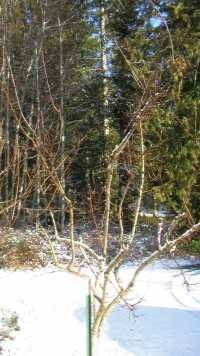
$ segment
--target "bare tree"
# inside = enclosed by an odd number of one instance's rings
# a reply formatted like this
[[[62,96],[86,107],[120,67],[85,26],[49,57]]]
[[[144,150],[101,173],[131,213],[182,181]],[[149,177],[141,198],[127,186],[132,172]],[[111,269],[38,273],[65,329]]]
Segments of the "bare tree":
[[[129,292],[133,290],[138,277],[142,270],[153,261],[164,254],[170,252],[182,241],[192,236],[200,227],[200,223],[195,223],[191,216],[188,206],[184,201],[179,210],[167,224],[165,230],[161,228],[165,221],[158,219],[157,234],[157,243],[154,251],[144,258],[132,275],[126,285],[121,277],[120,270],[134,246],[142,201],[142,197],[145,190],[145,180],[149,173],[145,171],[147,151],[144,141],[144,125],[150,118],[149,112],[165,96],[167,88],[162,87],[161,82],[157,92],[151,90],[158,76],[151,73],[149,80],[145,83],[139,78],[132,68],[130,69],[138,91],[138,102],[131,105],[127,116],[129,122],[123,137],[117,146],[112,149],[106,171],[104,185],[98,201],[92,200],[92,191],[90,191],[90,215],[93,220],[92,231],[93,237],[84,238],[84,231],[77,236],[75,229],[75,204],[70,192],[65,190],[65,177],[79,149],[81,139],[67,154],[65,150],[63,106],[63,48],[62,25],[58,14],[59,45],[60,55],[60,110],[56,107],[51,93],[43,55],[43,66],[48,98],[51,109],[55,116],[54,130],[51,129],[52,125],[49,121],[42,120],[42,112],[40,103],[39,60],[42,53],[42,44],[35,49],[35,73],[37,90],[37,108],[34,113],[36,124],[32,120],[33,105],[32,101],[28,117],[24,114],[8,55],[8,72],[12,82],[12,89],[6,85],[4,69],[7,67],[3,64],[1,85],[2,89],[2,98],[5,97],[8,110],[7,123],[10,116],[14,119],[22,137],[21,145],[25,150],[34,151],[36,159],[36,167],[26,165],[26,179],[29,183],[23,191],[19,189],[21,157],[19,153],[14,152],[15,162],[15,173],[12,180],[14,192],[10,201],[6,192],[6,201],[0,203],[0,212],[7,220],[6,209],[17,205],[19,199],[27,201],[30,196],[33,186],[38,195],[38,203],[34,213],[35,221],[50,245],[55,264],[59,268],[64,269],[81,277],[91,278],[91,286],[93,297],[94,314],[92,330],[92,341],[93,355],[96,355],[98,341],[108,316],[115,306],[122,300],[130,307],[127,297]],[[120,198],[118,209],[118,232],[112,237],[109,229],[112,219],[111,212],[113,192],[114,172],[118,170],[120,156],[126,150],[127,158],[124,165],[128,178]],[[105,18],[104,1],[100,1],[101,21],[102,56],[102,68],[104,77],[103,86],[103,102],[104,110],[108,105],[108,92],[106,78],[107,64],[105,40]],[[57,256],[55,246],[48,231],[42,223],[42,217],[43,213],[49,213],[52,222],[56,241],[67,246],[69,259],[64,264]],[[130,190],[134,190],[134,212],[129,234],[125,234],[122,213],[124,202],[127,198]],[[56,197],[61,197],[62,227],[64,227],[64,216],[67,211],[69,215],[69,228],[59,233],[56,223],[55,214],[60,211],[59,202],[56,202]],[[7,174],[12,168],[12,161],[9,157],[5,168],[0,174],[0,189],[8,189]],[[47,2],[44,2],[44,9],[42,19],[41,38],[42,42],[46,24],[45,17]],[[96,208],[102,196],[104,200],[104,210],[101,216],[96,214]],[[176,228],[179,222],[184,221],[187,227],[187,219],[190,227],[182,233]],[[108,120],[105,114],[104,119],[104,132],[105,136],[109,133],[108,126]],[[111,284],[115,291],[111,297],[107,294]],[[5,143],[2,139],[0,153]],[[132,148],[134,138],[134,151]],[[14,97],[10,98],[13,91]],[[20,204],[21,209],[24,204]],[[79,212],[83,212],[80,207]]]
[[[107,179],[103,188],[105,195],[104,213],[101,217],[95,215],[95,202],[91,201],[90,211],[93,219],[93,238],[84,239],[84,232],[79,236],[75,234],[74,215],[74,204],[69,194],[65,190],[62,183],[62,178],[59,174],[60,166],[65,162],[64,174],[66,174],[80,146],[74,146],[72,155],[64,155],[62,162],[56,159],[57,152],[53,148],[59,133],[55,131],[55,137],[50,141],[48,137],[49,127],[40,126],[42,137],[38,138],[38,131],[28,122],[23,113],[20,103],[14,78],[11,69],[11,77],[17,103],[21,118],[20,120],[12,104],[4,84],[0,81],[3,90],[13,116],[20,128],[21,132],[28,141],[31,148],[35,150],[40,160],[40,191],[44,199],[43,209],[35,213],[35,220],[46,238],[51,248],[55,264],[59,268],[64,269],[81,277],[86,277],[90,278],[92,273],[91,287],[93,295],[94,315],[92,333],[93,356],[96,352],[99,338],[108,316],[118,302],[122,300],[128,305],[127,294],[133,290],[138,277],[142,270],[154,260],[175,248],[178,243],[188,238],[199,229],[200,223],[191,222],[188,208],[183,205],[172,220],[168,222],[166,230],[162,230],[163,221],[158,220],[157,245],[154,252],[150,253],[139,265],[126,285],[120,277],[120,270],[134,244],[145,183],[146,174],[145,169],[146,150],[144,142],[143,123],[148,120],[149,111],[159,100],[165,96],[166,88],[161,88],[159,92],[152,94],[149,84],[142,87],[143,93],[136,107],[128,113],[129,119],[129,124],[122,140],[112,151],[107,169]],[[118,216],[119,233],[112,239],[109,230],[111,219],[112,187],[114,170],[116,170],[119,160],[119,156],[132,139],[133,135],[137,135],[137,158],[133,159],[133,152],[129,151],[129,164],[126,164],[128,179],[119,203]],[[47,229],[41,223],[40,215],[46,211],[51,215],[56,242],[67,244],[69,255],[68,263],[59,262],[55,248]],[[134,215],[129,235],[125,237],[122,216],[122,206],[131,186],[136,192]],[[54,215],[55,210],[53,202],[57,192],[61,195],[65,205],[65,209],[69,214],[69,231],[64,231],[59,235]],[[176,236],[173,232],[179,222],[189,217],[190,227],[182,234],[176,231]],[[112,298],[108,297],[108,290],[110,285],[114,286],[115,292]],[[88,273],[82,269],[81,265],[88,266]],[[49,94],[53,106],[55,106],[49,88]],[[37,183],[37,175],[35,177]]]

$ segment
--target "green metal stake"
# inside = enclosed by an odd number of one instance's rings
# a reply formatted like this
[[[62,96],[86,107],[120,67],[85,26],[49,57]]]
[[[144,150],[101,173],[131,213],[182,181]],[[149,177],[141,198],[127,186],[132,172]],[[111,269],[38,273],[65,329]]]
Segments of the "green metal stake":
[[[92,340],[91,323],[91,281],[89,278],[89,283],[88,287],[89,287],[88,295],[86,295],[86,318],[87,336],[87,356],[92,356]]]

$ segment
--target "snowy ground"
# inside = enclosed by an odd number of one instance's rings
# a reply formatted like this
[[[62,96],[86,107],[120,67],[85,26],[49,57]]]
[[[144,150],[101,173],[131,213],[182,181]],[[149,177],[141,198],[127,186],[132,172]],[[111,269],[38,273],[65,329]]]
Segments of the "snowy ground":
[[[98,356],[200,356],[200,269],[184,269],[185,275],[190,284],[190,290],[188,290],[180,271],[170,267],[175,267],[174,261],[162,260],[148,267],[139,278],[136,288],[130,297],[134,302],[143,297],[142,301],[135,310],[135,319],[123,305],[117,305],[109,317],[100,342]],[[20,331],[14,333],[15,340],[2,342],[4,356],[82,356],[86,356],[86,343],[85,298],[87,287],[86,280],[58,270],[42,269],[34,272],[30,271],[18,271],[0,270],[0,307],[18,312]],[[135,267],[130,263],[122,268],[123,277],[127,282]],[[191,264],[191,261],[180,260],[181,265]]]

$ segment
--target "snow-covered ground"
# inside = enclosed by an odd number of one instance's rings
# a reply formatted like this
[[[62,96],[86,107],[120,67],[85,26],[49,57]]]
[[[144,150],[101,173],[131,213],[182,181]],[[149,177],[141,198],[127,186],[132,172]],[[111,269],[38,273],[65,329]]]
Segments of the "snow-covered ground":
[[[180,270],[171,267],[176,267],[174,262],[166,259],[155,263],[148,267],[140,276],[135,289],[130,297],[134,303],[142,297],[142,302],[135,308],[135,318],[123,304],[117,305],[108,318],[99,346],[98,356],[200,356],[200,269],[183,269],[190,285],[189,291]],[[3,356],[82,356],[86,356],[86,338],[85,303],[87,287],[87,280],[72,275],[55,269],[43,269],[35,271],[20,271],[0,270],[0,308],[9,309],[19,315],[19,325],[21,329],[13,334],[15,338],[14,342],[7,340],[2,343],[3,349]],[[122,268],[123,279],[127,282],[135,267],[130,263]],[[180,260],[181,265],[191,264],[191,261]]]

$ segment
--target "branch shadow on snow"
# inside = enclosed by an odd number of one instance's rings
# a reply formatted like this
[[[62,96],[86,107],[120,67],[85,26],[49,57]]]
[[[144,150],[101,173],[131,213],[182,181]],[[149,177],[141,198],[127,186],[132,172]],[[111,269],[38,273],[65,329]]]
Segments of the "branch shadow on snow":
[[[198,356],[200,347],[200,338],[196,336],[200,334],[200,311],[171,308],[155,307],[140,305],[135,309],[135,318],[127,308],[117,305],[109,316],[101,339],[99,345],[99,354],[112,352],[107,349],[111,347],[113,352],[117,350],[116,343],[123,350],[134,356],[153,356],[157,355],[162,356]],[[86,307],[82,307],[75,310],[74,315],[81,323],[85,322]],[[107,339],[115,342],[110,344]]]
[[[120,347],[138,356],[153,356],[157,355],[162,356],[169,356],[173,355],[180,356],[198,356],[200,347],[200,338],[196,336],[200,333],[200,311],[187,310],[172,308],[154,307],[139,305],[135,311],[136,316],[135,319],[125,307],[116,306],[108,319],[105,331],[110,340],[116,340]]]
[[[79,321],[80,322],[82,323],[86,322],[86,307],[81,307],[79,308],[74,311],[74,315]]]

